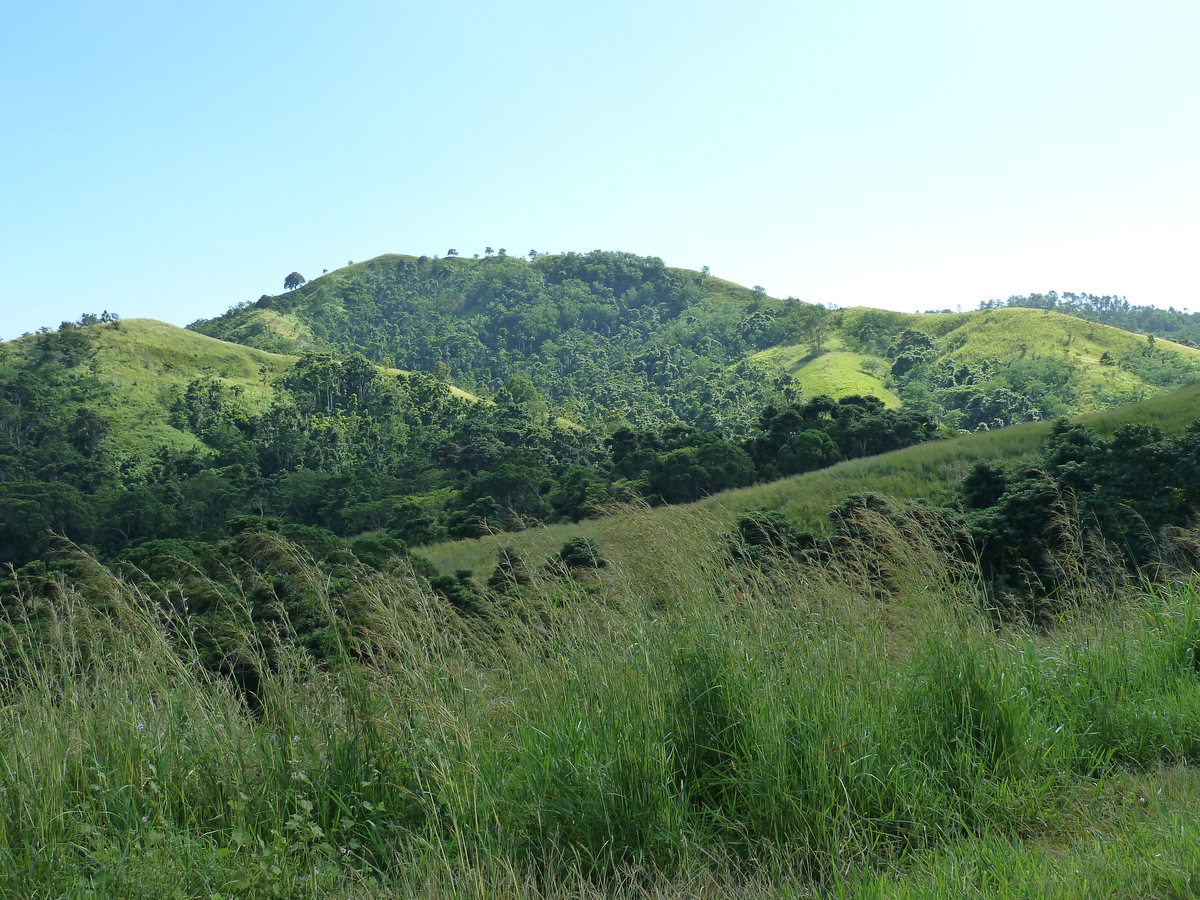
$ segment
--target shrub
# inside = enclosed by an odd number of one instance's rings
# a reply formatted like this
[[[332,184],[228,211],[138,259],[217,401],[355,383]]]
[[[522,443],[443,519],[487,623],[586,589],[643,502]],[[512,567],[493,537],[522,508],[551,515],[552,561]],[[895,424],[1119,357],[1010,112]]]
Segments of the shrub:
[[[575,537],[567,541],[560,550],[557,561],[567,569],[590,568],[601,568],[606,566],[607,562],[601,554],[598,543],[593,539],[585,537]]]

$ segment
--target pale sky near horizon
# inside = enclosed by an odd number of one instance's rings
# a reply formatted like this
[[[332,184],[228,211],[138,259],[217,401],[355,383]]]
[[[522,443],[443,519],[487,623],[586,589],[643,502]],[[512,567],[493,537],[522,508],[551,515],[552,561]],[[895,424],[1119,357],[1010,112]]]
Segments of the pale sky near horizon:
[[[1051,290],[1123,295],[1131,302],[1200,310],[1200,4],[1194,0],[946,2],[611,0],[601,3],[212,2],[205,4],[47,1],[5,5],[0,13],[0,339],[104,310],[182,324],[279,291],[293,269],[308,277],[386,252],[424,254],[585,250],[627,250],[811,302],[904,309],[976,308],[982,300]]]

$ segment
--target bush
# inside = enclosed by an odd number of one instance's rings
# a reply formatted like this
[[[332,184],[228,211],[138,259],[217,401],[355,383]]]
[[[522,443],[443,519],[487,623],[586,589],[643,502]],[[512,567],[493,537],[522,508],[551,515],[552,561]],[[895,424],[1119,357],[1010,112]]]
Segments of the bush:
[[[565,542],[558,555],[558,562],[568,569],[591,568],[604,568],[608,563],[601,554],[598,543],[594,539],[583,537],[575,537]]]

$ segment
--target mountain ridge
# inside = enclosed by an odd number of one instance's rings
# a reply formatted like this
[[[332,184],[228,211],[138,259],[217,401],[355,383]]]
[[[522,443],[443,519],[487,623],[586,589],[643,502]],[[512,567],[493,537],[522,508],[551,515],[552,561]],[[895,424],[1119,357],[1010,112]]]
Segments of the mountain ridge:
[[[598,252],[535,258],[436,259],[390,254],[334,271],[284,295],[268,296],[188,327],[267,349],[296,350],[323,348],[360,352],[377,362],[418,369],[443,364],[455,379],[484,394],[497,390],[514,372],[527,375],[553,408],[583,423],[615,425],[612,405],[643,406],[662,424],[692,424],[736,432],[750,423],[751,410],[801,390],[805,396],[869,394],[893,407],[902,403],[967,430],[1091,411],[1153,396],[1200,378],[1200,350],[1164,340],[1146,342],[1131,333],[1052,310],[1003,308],[954,313],[901,313],[863,307],[828,309],[726,282],[706,273],[667,267],[657,258]],[[591,402],[600,391],[580,371],[607,366],[628,388],[599,406]],[[697,395],[740,395],[707,419],[696,420]],[[928,338],[924,347],[904,347],[899,341],[907,331]],[[1039,395],[1037,403],[1023,403],[1012,395]]]

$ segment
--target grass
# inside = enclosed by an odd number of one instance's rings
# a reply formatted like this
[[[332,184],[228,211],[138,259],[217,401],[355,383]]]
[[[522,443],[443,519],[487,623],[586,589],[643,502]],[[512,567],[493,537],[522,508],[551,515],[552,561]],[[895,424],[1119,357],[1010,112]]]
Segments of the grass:
[[[941,555],[931,535],[887,535],[893,589],[882,597],[847,560],[824,568],[730,569],[724,564],[711,513],[693,507],[669,522],[650,518],[608,540],[609,567],[577,581],[535,573],[534,585],[496,610],[490,626],[468,626],[402,570],[361,574],[354,597],[339,600],[357,625],[350,655],[326,667],[286,653],[264,680],[262,715],[251,715],[223,680],[206,677],[166,633],[142,590],[81,557],[73,579],[56,584],[36,639],[18,622],[6,636],[0,738],[0,895],[29,897],[765,896],[780,897],[1028,896],[1035,886],[1061,886],[1063,896],[1189,897],[1200,873],[1197,763],[1200,759],[1200,594],[1192,581],[1126,587],[1118,597],[1079,584],[1080,604],[1049,634],[994,629],[981,611],[974,574]],[[323,578],[292,547],[265,541],[260,566],[320,585]]]
[[[96,375],[102,395],[79,400],[82,405],[96,405],[112,426],[106,439],[110,451],[120,456],[152,455],[154,448],[165,446],[201,450],[204,445],[192,434],[178,430],[168,423],[168,412],[176,394],[194,379],[209,376],[241,391],[240,401],[250,413],[263,413],[276,396],[273,382],[295,365],[297,358],[220,340],[151,319],[126,319],[113,324],[89,326],[87,330],[93,340],[94,360],[73,370],[66,370],[66,377],[80,379]],[[37,339],[30,337],[0,344],[0,377],[22,377]],[[476,396],[451,386],[454,396],[479,402]],[[409,375],[403,370],[383,369],[391,375]]]
[[[775,347],[755,355],[754,359],[785,370],[799,381],[805,396],[810,397],[825,395],[838,399],[853,395],[873,396],[882,399],[889,408],[900,408],[900,398],[887,388],[876,374],[887,370],[886,362],[876,357],[840,350],[825,353],[815,358],[809,359],[810,348],[807,344]]]
[[[802,528],[819,532],[826,529],[828,511],[850,495],[872,492],[902,499],[935,501],[951,497],[975,464],[983,460],[1016,461],[1037,457],[1051,424],[1043,422],[973,433],[950,440],[931,442],[876,456],[844,462],[818,471],[745,488],[723,492],[699,501],[699,506],[714,512],[713,527],[728,528],[739,513],[760,508],[780,511]],[[485,575],[494,564],[497,547],[510,545],[533,557],[547,556],[573,536],[598,538],[602,545],[614,537],[646,527],[667,527],[686,507],[622,508],[607,517],[539,528],[529,531],[453,542],[422,548],[420,552],[445,574],[464,567]],[[1177,434],[1200,416],[1200,384],[1129,406],[1082,416],[1079,420],[1106,435],[1125,422],[1152,425]]]

